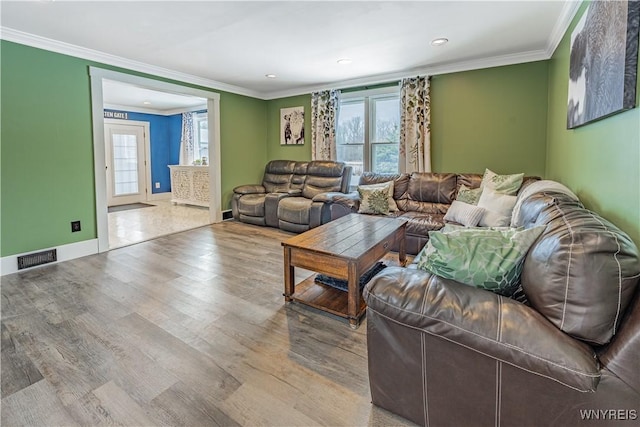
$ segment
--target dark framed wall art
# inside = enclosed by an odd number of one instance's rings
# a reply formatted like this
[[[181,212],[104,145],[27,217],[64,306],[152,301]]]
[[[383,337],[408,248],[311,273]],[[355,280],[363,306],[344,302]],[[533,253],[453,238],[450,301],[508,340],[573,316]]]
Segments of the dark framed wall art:
[[[635,107],[638,61],[638,49],[640,10],[640,1],[634,0],[628,1],[592,1],[575,28],[571,36],[570,62],[567,119],[567,128],[571,129]]]

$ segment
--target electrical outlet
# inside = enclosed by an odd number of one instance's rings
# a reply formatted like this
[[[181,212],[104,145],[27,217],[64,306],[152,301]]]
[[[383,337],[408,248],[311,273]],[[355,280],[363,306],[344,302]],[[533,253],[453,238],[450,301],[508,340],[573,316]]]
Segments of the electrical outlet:
[[[71,224],[71,231],[73,232],[77,232],[81,231],[81,222],[79,221],[72,221]]]
[[[155,188],[158,189],[160,188],[160,182],[156,182],[155,184]]]

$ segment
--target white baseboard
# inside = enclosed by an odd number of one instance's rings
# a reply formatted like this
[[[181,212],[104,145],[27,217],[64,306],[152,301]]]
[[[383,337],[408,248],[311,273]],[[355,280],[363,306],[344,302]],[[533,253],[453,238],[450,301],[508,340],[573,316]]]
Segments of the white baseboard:
[[[164,192],[160,193],[153,193],[147,196],[148,201],[165,200],[169,200],[173,197],[171,192]]]
[[[81,257],[98,253],[98,238],[54,247],[40,249],[24,253],[7,256],[0,259],[0,276],[2,276],[14,273],[18,271],[17,257],[33,253],[53,249],[57,249],[57,262],[66,261]],[[24,269],[23,272],[30,269]],[[32,267],[33,268],[37,268],[40,266]]]

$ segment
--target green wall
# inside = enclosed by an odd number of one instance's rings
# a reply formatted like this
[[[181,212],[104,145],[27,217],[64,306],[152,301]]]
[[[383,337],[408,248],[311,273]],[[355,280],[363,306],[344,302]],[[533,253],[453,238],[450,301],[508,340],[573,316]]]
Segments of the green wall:
[[[311,94],[271,100],[267,102],[267,156],[269,160],[286,160],[307,161],[311,159]],[[304,145],[280,145],[280,108],[298,107],[303,105],[305,115],[304,126],[305,132]]]
[[[571,188],[588,208],[597,212],[620,227],[629,234],[638,246],[640,246],[640,109],[636,108],[572,130],[566,130],[570,42],[571,32],[586,8],[586,3],[580,9],[555,52],[549,63],[549,93],[546,162],[546,174],[547,178],[559,181]],[[640,90],[640,77],[637,86]],[[636,104],[640,101],[639,95]]]
[[[0,198],[0,255],[4,256],[96,238],[95,189],[94,182],[89,65],[176,83],[181,83],[9,42],[2,41],[0,47],[2,68],[0,105],[2,112],[2,122],[0,134],[1,163],[0,180],[2,186]],[[216,91],[221,95],[221,118],[222,207],[229,208],[233,186],[257,181],[267,159],[265,130],[266,126],[266,101],[227,93],[213,89],[184,84],[186,86]],[[82,231],[71,234],[70,223],[73,219],[82,221]]]
[[[436,172],[453,172],[482,173],[487,167],[499,173],[516,173],[523,172],[528,175],[543,176],[545,171],[546,120],[547,98],[547,63],[543,61],[433,76],[431,84],[431,104],[432,108],[431,123],[432,169]]]

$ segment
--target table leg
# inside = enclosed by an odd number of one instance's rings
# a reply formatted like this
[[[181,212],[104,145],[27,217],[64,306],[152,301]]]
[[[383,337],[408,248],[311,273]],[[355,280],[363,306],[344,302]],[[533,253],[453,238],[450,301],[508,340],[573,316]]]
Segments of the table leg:
[[[399,263],[403,268],[406,264],[406,249],[405,228],[407,227],[402,227],[399,231],[400,235],[399,236]]]
[[[291,248],[287,247],[284,247],[284,291],[285,301],[288,302],[292,301],[291,297],[295,291],[295,281],[294,266],[291,265]]]
[[[351,328],[354,329],[358,327],[359,323],[358,314],[360,306],[359,277],[357,273],[356,263],[350,262],[348,266],[348,316]]]

